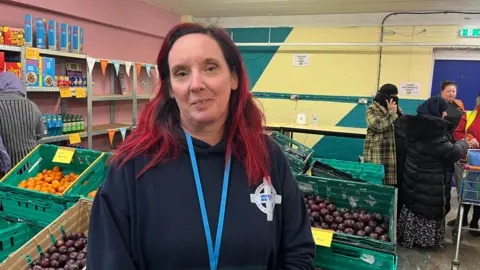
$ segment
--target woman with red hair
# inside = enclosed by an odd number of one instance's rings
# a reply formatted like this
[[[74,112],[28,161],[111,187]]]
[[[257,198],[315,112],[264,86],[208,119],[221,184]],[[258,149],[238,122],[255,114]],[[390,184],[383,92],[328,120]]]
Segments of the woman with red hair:
[[[87,268],[91,270],[118,269],[125,270],[174,269],[314,269],[313,260],[315,249],[308,215],[301,193],[280,147],[262,132],[263,114],[255,104],[248,87],[246,72],[238,49],[228,35],[221,29],[193,24],[181,24],[170,31],[164,41],[157,60],[161,83],[160,93],[144,108],[137,128],[116,151],[107,178],[95,197],[90,218]]]

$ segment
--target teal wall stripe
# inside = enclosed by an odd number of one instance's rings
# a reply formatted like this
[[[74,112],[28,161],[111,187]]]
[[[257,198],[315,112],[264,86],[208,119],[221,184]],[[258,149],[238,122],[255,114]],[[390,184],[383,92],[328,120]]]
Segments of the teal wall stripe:
[[[362,96],[338,96],[324,95],[306,94],[284,93],[256,92],[252,92],[254,96],[258,98],[271,99],[286,99],[290,100],[294,94],[298,100],[319,101],[339,102],[346,103],[358,103],[358,99],[363,98],[367,99],[369,103],[372,101],[372,97]]]
[[[274,46],[266,48],[264,47],[250,47],[246,46],[244,47],[239,47],[245,64],[250,82],[250,89],[254,89],[253,88],[265,70],[273,57],[279,48],[278,46]],[[235,42],[269,42],[269,28],[230,28],[225,30],[232,36]],[[271,28],[270,33],[270,42],[284,42],[294,28],[290,27],[281,27],[279,28]]]

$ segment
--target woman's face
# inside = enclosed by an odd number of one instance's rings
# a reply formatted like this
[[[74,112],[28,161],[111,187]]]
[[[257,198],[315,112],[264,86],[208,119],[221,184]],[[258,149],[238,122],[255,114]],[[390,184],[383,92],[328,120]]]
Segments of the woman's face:
[[[441,94],[444,99],[448,102],[450,102],[454,100],[456,96],[457,89],[455,85],[449,85],[442,90]]]
[[[174,44],[169,54],[168,59],[170,71],[170,97],[175,99],[180,111],[181,121],[193,125],[213,123],[219,121],[225,121],[228,116],[228,108],[231,91],[237,89],[238,85],[238,78],[230,71],[221,49],[217,42],[209,36],[204,34],[189,34],[178,39]]]

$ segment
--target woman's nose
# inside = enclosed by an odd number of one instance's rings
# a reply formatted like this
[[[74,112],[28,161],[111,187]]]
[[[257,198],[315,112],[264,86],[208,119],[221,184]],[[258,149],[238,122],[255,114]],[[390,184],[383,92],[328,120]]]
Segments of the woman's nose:
[[[190,90],[193,91],[198,91],[204,88],[204,85],[202,76],[200,72],[194,71],[192,72]]]

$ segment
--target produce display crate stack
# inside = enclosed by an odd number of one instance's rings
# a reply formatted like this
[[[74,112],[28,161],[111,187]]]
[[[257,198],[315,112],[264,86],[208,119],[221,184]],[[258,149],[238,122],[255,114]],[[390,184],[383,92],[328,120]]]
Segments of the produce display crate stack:
[[[111,153],[105,153],[100,159],[98,163],[95,166],[95,177],[88,178],[78,181],[74,184],[72,186],[68,192],[65,196],[69,198],[69,203],[75,201],[76,201],[80,198],[89,200],[93,200],[95,196],[96,192],[99,187],[103,182],[108,172],[109,168],[109,158],[111,157]]]
[[[59,217],[16,251],[10,255],[7,259],[0,264],[0,269],[19,269],[17,270],[27,269],[37,264],[48,263],[41,260],[44,258],[49,257],[48,267],[56,268],[56,265],[52,266],[52,261],[59,262],[59,267],[63,267],[65,263],[59,255],[65,255],[70,258],[74,257],[75,264],[82,270],[86,261],[86,237],[88,234],[88,230],[92,201],[88,200],[80,199],[76,204],[67,210]],[[75,250],[64,252],[65,247],[72,243]],[[66,243],[69,239],[73,242]],[[73,251],[77,254],[72,255]],[[80,255],[81,252],[85,255]]]
[[[15,251],[19,248],[34,236],[42,229],[48,224],[34,225],[7,217],[0,213],[0,262],[7,258],[9,254]]]
[[[70,200],[78,200],[78,198],[65,196],[76,182],[81,182],[88,181],[103,173],[103,166],[96,166],[105,153],[90,150],[76,149],[69,163],[52,162],[58,150],[74,150],[72,149],[62,148],[55,145],[47,145],[43,144],[38,146],[33,150],[6,175],[0,182],[0,198],[2,205],[2,213],[7,216],[24,220],[34,223],[38,222],[49,223],[55,219],[67,209]],[[54,188],[53,184],[58,186],[56,193],[49,191],[47,187]],[[36,186],[41,184],[43,189],[39,190],[31,189],[34,185]],[[53,174],[58,179],[61,173],[64,175],[60,181],[52,179]],[[42,173],[43,176],[38,175]]]
[[[385,174],[383,165],[368,163],[362,163],[358,162],[337,160],[333,159],[321,158],[319,161],[341,171],[345,172],[351,175],[355,178],[369,182],[373,184],[383,184],[383,179]]]
[[[304,195],[313,227],[321,227],[326,230],[333,231],[333,241],[330,247],[317,246],[315,263],[317,267],[321,267],[331,270],[354,268],[361,269],[395,270],[397,265],[396,246],[397,191],[394,187],[364,183],[360,183],[302,175],[298,175],[297,182]],[[372,231],[366,232],[368,225]],[[334,264],[333,259],[339,263]],[[377,226],[382,228],[377,231]],[[373,237],[372,232],[377,233]]]
[[[289,162],[289,164],[294,174],[302,174],[308,171],[309,166],[314,152],[311,148],[306,147],[305,145],[301,144],[282,134],[277,132],[273,132],[270,136],[281,146]]]

